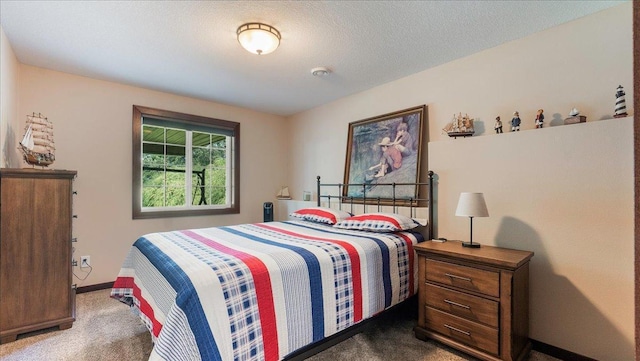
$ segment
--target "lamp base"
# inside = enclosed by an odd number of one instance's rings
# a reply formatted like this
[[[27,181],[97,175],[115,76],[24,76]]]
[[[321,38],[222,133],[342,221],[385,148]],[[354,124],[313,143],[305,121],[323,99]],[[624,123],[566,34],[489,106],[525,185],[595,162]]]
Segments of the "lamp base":
[[[463,247],[474,248],[479,248],[482,246],[478,243],[468,242],[463,242],[462,245]]]

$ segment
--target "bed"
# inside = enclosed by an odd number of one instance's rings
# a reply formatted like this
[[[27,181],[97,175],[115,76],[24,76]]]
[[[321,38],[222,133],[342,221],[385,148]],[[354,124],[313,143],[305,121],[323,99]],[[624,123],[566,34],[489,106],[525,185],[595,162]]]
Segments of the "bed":
[[[424,240],[431,228],[432,210],[429,206],[429,222],[418,231],[409,227],[394,228],[411,218],[388,212],[370,212],[365,215],[378,217],[383,214],[394,221],[381,224],[393,227],[392,231],[380,231],[380,221],[376,217],[374,229],[353,226],[371,226],[371,217],[363,222],[345,214],[344,198],[320,193],[321,183],[318,177],[318,207],[302,209],[294,220],[175,231],[147,234],[135,241],[124,261],[110,296],[129,305],[150,330],[154,346],[149,360],[289,360],[302,359],[328,339],[348,334],[354,327],[413,296],[417,291],[417,269],[414,245]],[[410,211],[420,200],[393,200],[391,206],[395,211],[398,203],[409,204]],[[432,197],[430,175],[428,204]],[[366,211],[367,198],[359,200]],[[311,217],[303,211],[313,211]],[[352,209],[354,200],[348,200]],[[378,200],[377,210],[382,209]]]

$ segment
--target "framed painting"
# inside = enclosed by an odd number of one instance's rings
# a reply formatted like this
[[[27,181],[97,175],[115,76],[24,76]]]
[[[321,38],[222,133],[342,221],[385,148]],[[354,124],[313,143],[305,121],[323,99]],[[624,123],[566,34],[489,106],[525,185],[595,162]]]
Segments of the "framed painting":
[[[424,105],[350,123],[348,133],[344,178],[343,197],[366,200],[367,203],[375,203],[379,197],[381,203],[388,204],[394,196],[393,187],[385,186],[376,187],[382,183],[406,183],[395,186],[395,198],[410,201],[418,198],[419,187],[405,184],[419,182],[422,146],[423,125],[427,107]]]

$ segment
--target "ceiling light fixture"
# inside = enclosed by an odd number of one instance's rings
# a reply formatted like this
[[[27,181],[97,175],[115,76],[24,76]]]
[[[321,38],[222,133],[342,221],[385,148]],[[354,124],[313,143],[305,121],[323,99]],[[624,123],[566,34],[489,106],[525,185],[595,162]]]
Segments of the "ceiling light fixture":
[[[316,67],[312,69],[311,68],[311,73],[313,76],[322,77],[327,75],[331,72],[330,71],[328,68],[324,67]]]
[[[248,51],[255,54],[262,55],[268,54],[274,51],[279,45],[281,37],[280,32],[272,26],[261,23],[247,23],[240,26],[237,30],[237,37],[240,44]]]

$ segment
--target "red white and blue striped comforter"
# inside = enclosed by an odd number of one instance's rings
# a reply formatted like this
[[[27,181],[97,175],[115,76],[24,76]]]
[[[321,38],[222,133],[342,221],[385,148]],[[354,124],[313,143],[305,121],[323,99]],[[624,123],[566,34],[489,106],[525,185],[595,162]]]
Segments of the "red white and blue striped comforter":
[[[112,297],[132,305],[151,331],[155,346],[149,360],[279,360],[296,350],[333,334],[374,315],[404,300],[417,291],[416,262],[413,246],[423,239],[418,233],[380,233],[340,230],[324,225],[300,221],[249,224],[148,234],[138,239],[131,248],[112,290]]]

